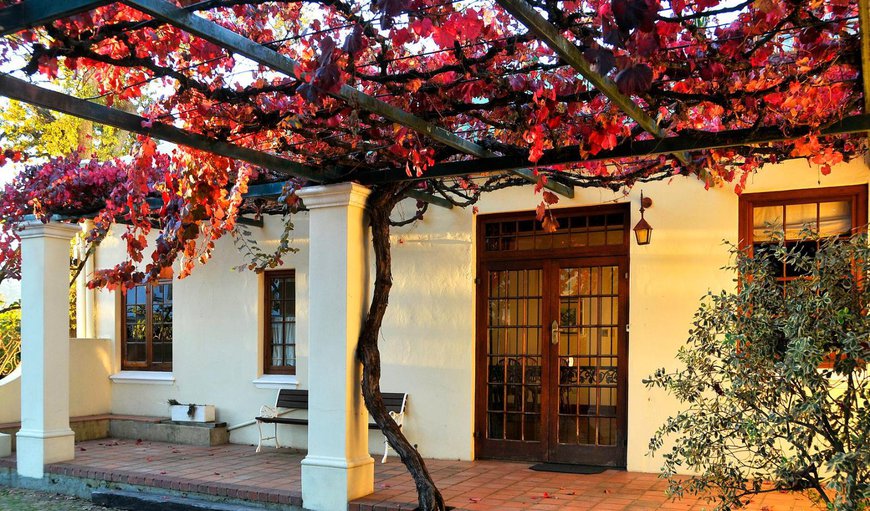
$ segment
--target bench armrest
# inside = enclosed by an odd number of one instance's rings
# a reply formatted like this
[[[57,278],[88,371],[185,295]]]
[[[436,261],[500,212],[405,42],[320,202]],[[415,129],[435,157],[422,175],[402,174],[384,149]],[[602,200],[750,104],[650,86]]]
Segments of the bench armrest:
[[[389,413],[391,417],[396,423],[401,428],[403,424],[404,412],[398,412],[390,411]]]
[[[269,405],[263,405],[260,410],[259,417],[273,418],[278,417],[279,413],[277,408]]]

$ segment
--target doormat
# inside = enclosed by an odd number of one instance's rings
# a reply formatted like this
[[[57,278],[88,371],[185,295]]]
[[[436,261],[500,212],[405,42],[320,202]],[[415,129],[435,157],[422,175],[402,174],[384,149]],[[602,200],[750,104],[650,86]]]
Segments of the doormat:
[[[603,473],[609,467],[570,464],[552,463],[541,463],[529,466],[530,470],[549,472],[583,474],[596,474]]]

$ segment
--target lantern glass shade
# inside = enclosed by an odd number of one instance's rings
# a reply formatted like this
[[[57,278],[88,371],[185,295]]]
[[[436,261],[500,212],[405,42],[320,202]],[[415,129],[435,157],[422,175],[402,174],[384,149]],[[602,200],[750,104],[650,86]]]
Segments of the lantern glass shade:
[[[651,239],[652,228],[648,222],[642,217],[633,229],[635,233],[636,239],[638,245],[646,245],[650,243]]]

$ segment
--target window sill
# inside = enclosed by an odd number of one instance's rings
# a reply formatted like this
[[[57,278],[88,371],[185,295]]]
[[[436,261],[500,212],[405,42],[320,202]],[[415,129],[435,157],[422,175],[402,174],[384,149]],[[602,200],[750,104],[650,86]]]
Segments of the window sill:
[[[294,389],[298,387],[299,383],[296,375],[279,375],[265,374],[252,381],[256,388],[262,388],[273,389],[290,388]]]
[[[154,371],[122,371],[109,377],[113,383],[130,384],[170,385],[175,384],[175,378],[172,372]]]

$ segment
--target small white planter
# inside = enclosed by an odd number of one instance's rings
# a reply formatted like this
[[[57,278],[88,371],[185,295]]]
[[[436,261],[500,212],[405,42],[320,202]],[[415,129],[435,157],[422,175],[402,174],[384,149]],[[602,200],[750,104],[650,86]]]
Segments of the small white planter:
[[[189,415],[190,406],[182,404],[183,405],[170,405],[171,413],[171,420],[179,422],[215,422],[215,405],[194,405],[193,416]]]

